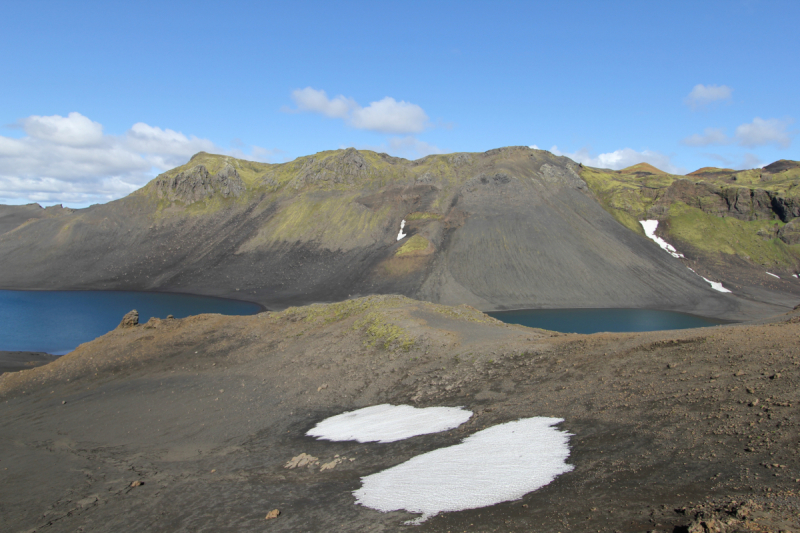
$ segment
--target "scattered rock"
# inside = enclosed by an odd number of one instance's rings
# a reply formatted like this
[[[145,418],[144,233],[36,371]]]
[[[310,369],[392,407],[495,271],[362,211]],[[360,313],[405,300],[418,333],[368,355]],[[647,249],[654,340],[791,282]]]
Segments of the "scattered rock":
[[[99,494],[94,494],[75,502],[78,506],[83,507],[87,507],[96,503],[99,499]]]
[[[167,319],[169,320],[174,319],[174,315],[170,314],[168,314],[166,318]]]
[[[136,487],[144,485],[144,482],[140,480],[136,480],[132,482],[131,481],[130,487]]]
[[[301,453],[293,458],[284,465],[284,468],[290,469],[306,467],[306,466],[311,467],[319,464],[319,460],[317,458],[305,453]]]
[[[280,510],[278,509],[273,509],[272,511],[268,512],[265,518],[267,520],[273,519],[277,518],[280,514]]]
[[[321,392],[320,391],[328,388],[328,385],[326,384],[322,384],[319,388],[318,386],[317,392]]]
[[[347,458],[345,457],[341,457],[336,456],[333,460],[327,463],[322,464],[320,468],[320,472],[327,470],[331,470],[335,468],[337,465],[343,463],[341,462]]]
[[[137,310],[133,310],[125,314],[121,322],[118,327],[123,328],[136,327],[139,323],[139,314]]]

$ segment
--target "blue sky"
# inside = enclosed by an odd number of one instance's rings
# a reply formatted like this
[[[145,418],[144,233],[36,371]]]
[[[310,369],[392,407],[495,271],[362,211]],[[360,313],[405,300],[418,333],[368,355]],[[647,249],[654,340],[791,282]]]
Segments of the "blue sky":
[[[124,196],[164,170],[182,164],[199,149],[270,162],[281,162],[323,150],[355,146],[413,159],[435,152],[481,151],[508,145],[534,145],[598,167],[621,168],[644,160],[679,174],[705,166],[752,168],[780,159],[799,159],[796,141],[800,114],[797,23],[800,7],[797,1],[617,2],[404,2],[6,2],[0,26],[0,61],[5,75],[0,106],[0,203],[58,203],[79,207]]]

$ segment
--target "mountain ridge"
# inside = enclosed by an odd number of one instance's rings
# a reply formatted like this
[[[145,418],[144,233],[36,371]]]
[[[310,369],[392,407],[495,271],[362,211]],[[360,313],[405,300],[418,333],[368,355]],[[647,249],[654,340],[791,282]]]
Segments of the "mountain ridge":
[[[223,296],[256,301],[272,309],[318,301],[335,301],[366,294],[396,293],[438,303],[471,305],[485,310],[562,307],[644,307],[670,309],[731,318],[764,315],[791,306],[794,297],[767,291],[741,299],[716,293],[699,277],[644,237],[637,224],[620,224],[622,209],[609,208],[599,177],[634,194],[653,180],[673,183],[675,178],[665,174],[628,175],[581,166],[565,157],[525,147],[505,147],[482,153],[431,155],[414,162],[365,150],[346,149],[322,152],[280,164],[257,163],[199,152],[186,164],[166,172],[123,199],[57,216],[33,220],[0,234],[0,288],[162,290]],[[407,236],[403,242],[396,240],[403,219]]]

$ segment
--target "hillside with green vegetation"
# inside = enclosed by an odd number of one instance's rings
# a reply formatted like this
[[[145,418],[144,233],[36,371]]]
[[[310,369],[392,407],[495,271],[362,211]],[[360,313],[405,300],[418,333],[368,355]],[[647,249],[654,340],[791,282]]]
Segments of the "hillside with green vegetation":
[[[307,303],[339,301],[370,294],[399,294],[437,303],[470,305],[480,309],[607,307],[662,308],[736,319],[779,311],[792,303],[768,294],[746,301],[713,291],[706,282],[642,235],[638,220],[653,217],[666,222],[658,231],[673,231],[675,237],[717,254],[732,253],[789,265],[794,258],[792,223],[765,211],[765,206],[777,206],[795,217],[797,166],[761,174],[765,186],[754,193],[738,184],[754,179],[752,173],[736,173],[736,185],[706,168],[707,178],[670,176],[644,163],[621,172],[584,168],[565,157],[526,147],[505,147],[481,153],[436,154],[412,161],[366,150],[350,149],[327,151],[276,164],[246,161],[226,156],[200,153],[123,199],[85,209],[40,213],[35,205],[23,209],[0,206],[0,288],[174,291],[252,300],[274,310]],[[698,219],[707,225],[697,238]]]
[[[733,256],[756,267],[780,270],[786,274],[794,274],[800,270],[800,162],[781,160],[763,168],[739,171],[708,167],[700,169],[685,176],[671,175],[644,163],[618,171],[583,167],[580,174],[595,194],[600,204],[622,224],[644,236],[639,220],[654,219],[660,221],[658,235],[692,258],[718,264]]]

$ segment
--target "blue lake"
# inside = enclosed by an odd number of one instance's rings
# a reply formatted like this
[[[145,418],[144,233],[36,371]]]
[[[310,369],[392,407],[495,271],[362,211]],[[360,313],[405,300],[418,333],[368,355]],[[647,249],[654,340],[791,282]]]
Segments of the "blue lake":
[[[670,311],[638,309],[565,309],[551,310],[538,309],[534,310],[503,311],[486,313],[503,322],[567,333],[579,333],[588,334],[600,332],[638,332],[705,327],[731,323],[727,321]]]
[[[45,352],[58,355],[69,352],[79,345],[102,335],[115,328],[120,322],[124,314],[133,309],[139,312],[141,324],[153,317],[164,318],[170,314],[177,318],[206,313],[216,313],[230,315],[251,315],[260,311],[262,306],[249,302],[181,294],[114,291],[22,291],[0,290],[0,350]]]

